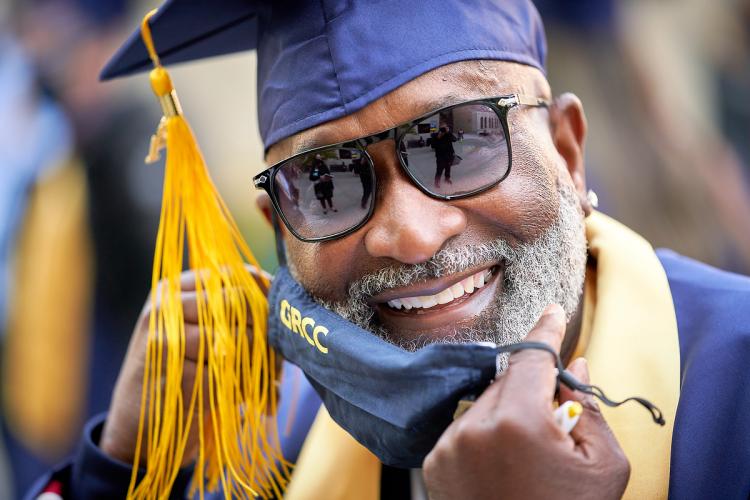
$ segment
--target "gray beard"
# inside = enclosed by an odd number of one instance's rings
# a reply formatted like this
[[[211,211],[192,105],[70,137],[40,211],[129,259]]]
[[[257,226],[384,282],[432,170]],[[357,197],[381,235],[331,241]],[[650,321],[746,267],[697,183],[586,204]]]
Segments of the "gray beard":
[[[587,253],[583,213],[574,190],[570,184],[560,182],[558,189],[560,201],[557,221],[533,242],[518,245],[514,248],[501,238],[483,244],[459,247],[447,245],[426,262],[413,265],[399,265],[385,268],[361,278],[350,286],[348,299],[340,302],[329,302],[316,298],[319,303],[351,322],[407,350],[414,351],[430,343],[491,342],[498,345],[505,345],[522,341],[538,320],[547,305],[556,303],[562,306],[569,320],[577,310],[584,282]],[[404,339],[379,324],[374,309],[367,304],[367,298],[392,288],[406,286],[484,265],[501,263],[505,263],[503,288],[492,305],[475,318],[470,325],[457,325],[451,334],[439,339],[422,336],[412,339]],[[503,370],[508,358],[499,360],[498,369]]]

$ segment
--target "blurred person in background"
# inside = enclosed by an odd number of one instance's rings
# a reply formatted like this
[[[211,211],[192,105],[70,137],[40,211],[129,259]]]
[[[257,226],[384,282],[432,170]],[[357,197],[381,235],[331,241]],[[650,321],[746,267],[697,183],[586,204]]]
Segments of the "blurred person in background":
[[[574,88],[584,102],[593,126],[587,152],[589,180],[602,199],[602,209],[631,226],[657,245],[664,245],[711,264],[741,272],[750,271],[750,187],[747,148],[750,133],[748,115],[750,96],[747,2],[694,0],[680,2],[593,0],[535,0],[545,21],[550,41],[549,76],[552,88]]]
[[[121,36],[120,22],[127,11],[127,1],[41,0],[16,3],[9,11],[7,23],[16,40],[4,43],[1,60],[3,69],[0,115],[3,162],[0,178],[11,176],[0,189],[9,191],[0,208],[0,236],[7,293],[0,295],[0,310],[9,305],[2,374],[4,430],[12,485],[16,494],[22,493],[42,470],[72,451],[73,439],[87,417],[106,409],[131,329],[132,317],[137,315],[148,289],[154,235],[157,225],[162,169],[143,166],[148,137],[158,119],[152,108],[121,86],[99,86],[97,72]],[[17,258],[11,268],[7,256],[14,248]]]
[[[750,185],[750,11],[750,0],[741,0],[730,4],[734,7],[721,16],[724,26],[717,31],[706,29],[712,32],[712,39],[721,50],[713,51],[713,66],[716,70],[718,106],[718,119],[723,133],[736,150],[743,163],[745,180]]]
[[[0,38],[0,326],[2,333],[2,429],[7,453],[8,479],[0,482],[3,498],[12,498],[14,485],[20,489],[46,464],[69,451],[73,443],[68,433],[79,428],[83,415],[89,335],[90,246],[87,225],[87,192],[82,166],[74,154],[72,127],[56,102],[38,92],[33,68],[18,42],[6,34]]]

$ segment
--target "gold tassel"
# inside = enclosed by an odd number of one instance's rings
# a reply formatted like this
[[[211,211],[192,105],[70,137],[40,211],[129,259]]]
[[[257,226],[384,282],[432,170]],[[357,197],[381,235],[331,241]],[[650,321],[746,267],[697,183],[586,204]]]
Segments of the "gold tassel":
[[[245,263],[259,267],[213,183],[190,127],[184,118],[168,73],[161,65],[152,40],[149,22],[155,10],[146,15],[141,25],[141,34],[154,65],[150,75],[151,84],[164,112],[146,160],[156,161],[163,146],[167,149],[162,208],[154,258],[148,344],[145,363],[138,437],[128,499],[167,498],[182,464],[188,437],[194,421],[198,424],[199,447],[191,491],[203,494],[221,485],[226,498],[281,496],[288,480],[290,465],[282,458],[276,424],[276,355],[268,343],[265,329],[268,311],[267,300],[260,287],[247,270]],[[182,383],[186,340],[179,283],[186,243],[190,268],[194,270],[200,337],[194,384],[189,393],[183,393]],[[252,337],[246,334],[248,313],[252,316]],[[137,472],[140,467],[146,468],[139,482]],[[263,286],[267,288],[267,280],[260,275]],[[139,463],[142,454],[146,464]]]

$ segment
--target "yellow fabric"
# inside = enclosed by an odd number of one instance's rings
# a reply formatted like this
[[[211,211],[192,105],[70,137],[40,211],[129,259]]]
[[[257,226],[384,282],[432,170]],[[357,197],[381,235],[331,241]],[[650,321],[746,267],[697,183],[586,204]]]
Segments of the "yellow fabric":
[[[587,357],[593,383],[601,386],[615,400],[635,394],[651,399],[663,412],[668,425],[659,428],[640,405],[630,403],[615,409],[602,406],[602,411],[631,463],[632,471],[624,499],[655,499],[667,497],[672,429],[679,395],[679,350],[676,320],[671,295],[665,273],[650,245],[634,232],[602,214],[596,212],[585,220],[590,253],[597,265],[588,271],[584,297],[583,325],[575,355]],[[302,450],[287,493],[289,499],[323,498],[330,499],[374,499],[379,497],[380,466],[377,458],[353,439],[332,420],[325,409],[321,408]]]
[[[290,500],[324,499],[331,500],[378,500],[380,496],[380,481],[381,469],[379,460],[368,450],[356,441],[345,431],[332,420],[325,408],[321,407],[305,442],[284,498]]]
[[[614,409],[601,405],[603,413],[631,463],[631,476],[624,499],[667,498],[672,431],[679,395],[679,344],[677,326],[671,294],[665,272],[649,243],[631,230],[603,214],[595,212],[585,220],[590,254],[596,263],[596,273],[588,273],[585,299],[583,327],[575,355],[587,357],[592,382],[602,387],[610,397],[617,399],[637,394],[650,399],[663,411],[667,424],[663,427],[655,425],[640,406],[630,403]]]
[[[77,438],[82,421],[86,394],[89,340],[89,322],[92,276],[92,252],[87,221],[87,192],[84,172],[79,164],[72,162],[37,183],[32,194],[24,221],[16,255],[14,283],[10,305],[8,331],[3,361],[4,406],[9,425],[16,436],[35,453],[50,460],[59,459],[61,454],[67,453]]]

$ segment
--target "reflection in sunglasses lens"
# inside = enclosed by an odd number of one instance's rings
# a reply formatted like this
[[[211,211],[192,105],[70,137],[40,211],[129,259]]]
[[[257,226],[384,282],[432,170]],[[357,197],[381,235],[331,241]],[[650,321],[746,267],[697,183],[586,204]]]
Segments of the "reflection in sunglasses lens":
[[[328,148],[304,155],[289,161],[278,170],[274,178],[274,191],[282,212],[295,231],[304,238],[319,238],[343,232],[361,223],[369,213],[373,198],[374,177],[370,161],[360,150],[352,148]]]
[[[502,122],[493,109],[483,104],[466,104],[432,115],[416,124],[402,137],[399,149],[402,158],[412,176],[430,192],[441,195],[457,195],[469,193],[496,183],[506,175],[509,165],[508,148]]]
[[[484,104],[464,104],[432,115],[413,125],[400,139],[398,151],[409,172],[426,190],[439,195],[460,195],[474,192],[495,184],[505,177],[509,168],[509,153],[502,121],[491,107]],[[371,161],[361,150],[354,148],[331,147],[308,153],[290,160],[277,169],[273,182],[274,195],[288,223],[300,237],[307,239],[321,238],[345,232],[362,223],[370,212],[373,204],[375,179]]]

